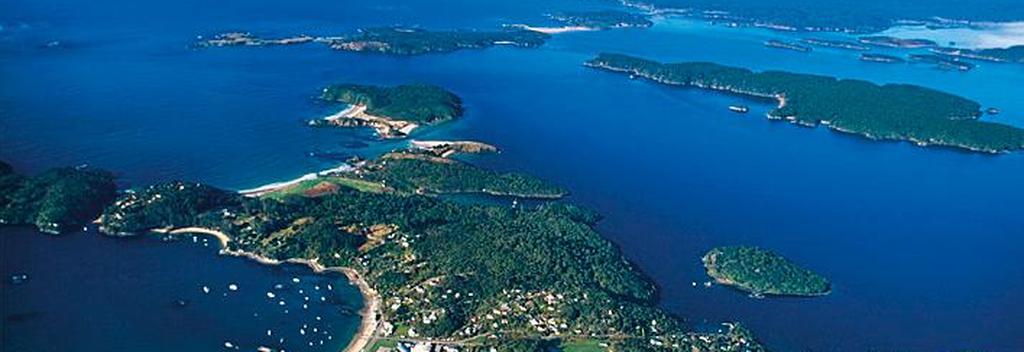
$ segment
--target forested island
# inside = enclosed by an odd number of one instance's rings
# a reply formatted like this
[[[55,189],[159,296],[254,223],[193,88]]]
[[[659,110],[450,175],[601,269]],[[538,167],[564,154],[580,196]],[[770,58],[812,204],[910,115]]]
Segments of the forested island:
[[[800,45],[795,43],[787,42],[773,39],[763,42],[766,47],[783,49],[801,52],[808,52],[813,51],[811,47]]]
[[[826,279],[815,273],[799,266],[774,252],[756,247],[742,246],[714,248],[705,255],[702,260],[709,276],[721,284],[735,287],[748,292],[757,297],[768,295],[803,296],[818,296],[828,294],[831,289],[830,284]]]
[[[937,45],[934,41],[923,39],[906,39],[887,36],[865,36],[858,39],[860,43],[885,47],[896,48],[905,48],[909,49],[918,48],[933,47]]]
[[[335,36],[321,36],[315,37],[302,35],[270,39],[258,37],[247,32],[228,32],[215,35],[212,39],[201,39],[196,45],[200,47],[251,46],[288,45],[310,43],[320,43],[336,50],[408,56],[432,53],[443,53],[466,49],[480,49],[499,45],[529,48],[542,46],[548,38],[548,34],[522,29],[510,29],[485,31],[477,30],[453,30],[433,31],[419,28],[403,27],[375,27],[360,29],[354,33]]]
[[[865,53],[860,55],[860,61],[883,63],[902,63],[906,61],[899,57],[883,54],[877,54]]]
[[[777,71],[755,72],[747,69],[704,62],[663,63],[625,55],[604,53],[585,63],[590,67],[642,77],[664,84],[724,91],[761,99],[773,99],[779,105],[768,113],[768,118],[808,126],[825,125],[834,130],[858,135],[877,140],[906,140],[922,146],[941,146],[988,153],[999,153],[1024,149],[1024,130],[1013,126],[978,120],[981,113],[978,103],[965,98],[919,86],[900,84],[879,85],[865,81]]]
[[[969,62],[962,61],[957,58],[943,55],[925,54],[910,54],[909,58],[911,62],[916,62],[936,65],[934,66],[941,69],[953,69],[961,71],[968,71],[974,68],[976,66]]]
[[[116,196],[116,187],[113,175],[108,172],[85,167],[52,169],[35,176],[18,175],[9,164],[0,160],[0,224],[19,225],[33,225],[41,231],[55,234],[71,229],[77,229],[95,219],[106,205]]]
[[[951,48],[941,47],[929,49],[934,53],[958,58],[962,58],[986,61],[1017,63],[1024,63],[1024,45],[1019,45],[1006,48],[995,48],[972,50],[973,49]]]
[[[531,48],[541,46],[548,38],[547,34],[524,30],[509,30],[487,31],[465,30],[433,31],[415,28],[395,27],[364,28],[356,34],[333,38],[327,38],[323,41],[334,49],[339,50],[361,52],[370,52],[399,55],[416,55],[430,53],[442,53],[471,48],[484,48],[498,45],[502,45]]]
[[[372,127],[383,138],[400,138],[406,136],[421,125],[432,125],[460,117],[463,111],[460,97],[440,87],[430,85],[414,84],[387,87],[352,84],[340,84],[325,88],[320,96],[323,100],[350,104],[348,109],[323,119],[311,120],[308,124],[315,126]]]
[[[745,352],[764,350],[742,326],[731,324],[721,333],[698,333],[688,330],[680,320],[655,307],[655,286],[632,267],[615,247],[592,228],[599,218],[594,212],[565,203],[551,202],[532,207],[511,207],[458,203],[413,191],[407,185],[448,181],[450,172],[463,173],[467,167],[476,170],[454,178],[470,184],[497,184],[520,189],[503,174],[444,159],[419,159],[416,151],[396,151],[394,155],[356,164],[355,169],[321,177],[324,182],[344,179],[330,192],[267,193],[249,197],[197,183],[175,181],[125,192],[103,212],[101,232],[124,236],[158,230],[175,233],[199,230],[219,234],[229,254],[250,256],[266,262],[300,259],[319,267],[344,267],[372,288],[369,331],[364,331],[370,351],[402,341],[416,343],[443,343],[463,351],[544,351],[564,345],[604,345],[615,350],[646,351],[708,350]],[[409,172],[389,169],[422,168],[422,163],[433,163],[433,167]],[[419,179],[434,172],[443,177],[437,181]]]
[[[802,43],[824,47],[843,49],[849,50],[864,51],[870,50],[870,48],[866,46],[854,42],[838,40],[833,40],[814,38],[806,38],[799,41]]]

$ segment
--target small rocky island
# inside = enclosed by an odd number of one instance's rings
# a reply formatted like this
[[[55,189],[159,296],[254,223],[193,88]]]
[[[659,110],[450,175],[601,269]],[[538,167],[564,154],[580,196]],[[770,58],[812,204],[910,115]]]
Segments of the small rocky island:
[[[891,84],[879,85],[865,81],[778,71],[755,72],[747,69],[704,62],[663,63],[625,55],[604,53],[585,63],[586,66],[648,79],[666,85],[691,87],[735,93],[757,99],[771,99],[779,104],[767,114],[769,119],[786,121],[808,127],[823,125],[833,130],[863,136],[870,139],[910,141],[919,146],[942,146],[987,153],[1001,153],[1024,149],[1024,129],[1009,125],[979,120],[982,113],[980,104],[966,98],[924,87],[906,84]]]
[[[858,39],[859,43],[884,47],[909,49],[933,47],[938,45],[935,42],[927,39],[906,39],[887,36],[865,36]]]
[[[865,53],[860,55],[860,60],[867,62],[884,63],[903,63],[906,61],[899,57],[883,54],[875,54]]]
[[[870,48],[864,45],[857,43],[848,41],[813,38],[807,38],[800,40],[801,43],[823,47],[849,50],[862,51],[870,50]]]
[[[458,96],[442,88],[430,85],[414,84],[386,87],[352,84],[341,84],[325,88],[320,98],[327,101],[345,103],[349,105],[347,109],[323,119],[311,120],[309,124],[316,127],[332,126],[351,127],[372,127],[381,138],[403,138],[422,125],[432,125],[454,119],[462,115],[462,104]]]
[[[702,259],[708,275],[721,284],[731,286],[750,293],[752,296],[760,298],[766,295],[793,296],[819,296],[828,294],[831,290],[830,283],[823,277],[807,269],[801,267],[781,256],[771,251],[755,247],[743,246],[719,247],[711,250]]]
[[[772,39],[764,42],[765,47],[783,49],[801,52],[808,52],[813,51],[811,47],[806,46],[794,43],[788,42]]]
[[[930,54],[910,54],[909,58],[911,62],[925,63],[935,65],[936,68],[948,70],[968,71],[976,67],[973,63],[963,61],[956,57]]]

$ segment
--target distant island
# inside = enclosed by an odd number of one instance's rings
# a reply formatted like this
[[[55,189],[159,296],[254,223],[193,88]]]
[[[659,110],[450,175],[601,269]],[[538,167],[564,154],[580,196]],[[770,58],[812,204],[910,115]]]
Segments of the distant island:
[[[721,284],[735,287],[741,290],[749,292],[753,297],[761,297],[765,295],[806,296],[819,296],[828,294],[832,288],[826,279],[815,273],[799,266],[785,258],[775,253],[761,248],[744,246],[720,247],[712,249],[702,259],[708,275]]]
[[[911,1],[876,3],[799,0],[753,1],[689,0],[619,0],[622,4],[658,14],[677,14],[737,26],[748,26],[787,31],[825,31],[855,33],[876,33],[897,25],[917,25],[935,28],[955,28],[966,27],[985,22],[1009,22],[1021,20],[1019,13],[1006,10],[1019,8],[1019,0],[979,0],[967,6],[960,2],[951,1],[933,2],[919,2]]]
[[[860,61],[883,63],[903,63],[906,61],[899,57],[890,55],[882,54],[877,54],[865,53],[860,55]]]
[[[804,46],[799,44],[777,40],[772,39],[764,42],[765,47],[784,49],[801,52],[808,52],[813,51],[811,47]]]
[[[976,66],[969,62],[959,60],[958,58],[943,55],[925,54],[910,54],[909,57],[910,61],[914,62],[932,64],[941,69],[950,69],[962,71],[968,71],[974,68]]]
[[[1006,48],[995,48],[972,50],[973,49],[952,48],[940,47],[929,49],[934,53],[953,57],[996,62],[1024,63],[1024,45],[1019,45]]]
[[[864,45],[854,42],[838,40],[833,40],[814,38],[805,38],[800,41],[801,43],[818,46],[825,47],[861,51],[866,51],[871,49]]]
[[[312,120],[308,124],[315,126],[372,127],[383,138],[403,138],[422,125],[431,125],[458,118],[462,113],[462,104],[458,96],[440,87],[429,85],[415,84],[386,87],[351,84],[341,84],[325,88],[320,96],[324,100],[349,104],[349,108],[324,119]]]
[[[232,46],[258,46],[281,45],[287,45],[302,44],[312,42],[317,38],[309,36],[303,35],[292,37],[273,39],[259,38],[248,32],[228,32],[215,35],[212,39],[203,40],[198,43],[199,46],[209,46],[213,47]]]
[[[741,325],[728,324],[718,332],[692,332],[680,320],[655,307],[655,286],[631,267],[614,246],[592,229],[599,216],[591,211],[568,204],[553,202],[531,207],[506,207],[452,202],[415,191],[421,185],[488,185],[507,193],[554,191],[533,178],[489,171],[415,149],[396,151],[378,159],[355,163],[352,169],[336,171],[258,194],[243,195],[197,183],[174,181],[124,192],[102,213],[101,232],[127,237],[152,230],[167,234],[201,233],[218,237],[226,254],[248,257],[267,264],[286,262],[304,263],[320,271],[341,271],[358,284],[366,299],[362,326],[347,351],[372,351],[402,343],[441,344],[474,350],[515,347],[517,351],[543,351],[561,346],[602,345],[616,350],[659,351],[670,345],[675,349],[756,352],[765,350]]]
[[[878,46],[894,48],[908,48],[906,49],[933,47],[938,45],[934,41],[923,39],[905,39],[888,36],[865,36],[858,39],[860,43]]]
[[[480,49],[499,45],[529,48],[542,46],[548,37],[547,34],[522,29],[486,31],[470,30],[455,30],[433,31],[418,28],[402,27],[376,27],[361,29],[352,34],[315,37],[304,35],[274,39],[261,38],[246,32],[230,32],[219,34],[210,39],[202,39],[196,44],[200,47],[248,46],[292,45],[296,44],[315,43],[324,44],[335,50],[408,56],[432,53],[445,53],[465,49]]]
[[[1013,126],[978,120],[981,113],[978,103],[965,98],[919,86],[900,84],[879,85],[863,81],[777,71],[755,72],[745,69],[704,62],[686,62],[667,64],[625,55],[604,53],[584,64],[590,67],[642,77],[664,84],[724,91],[755,98],[776,100],[779,105],[767,114],[770,119],[787,121],[806,126],[825,125],[834,130],[858,135],[877,140],[906,140],[921,146],[941,146],[988,153],[999,153],[1024,149],[1024,130]]]
[[[17,174],[9,164],[0,160],[0,224],[19,225],[33,225],[41,231],[56,234],[69,230],[75,230],[95,219],[104,207],[115,198],[116,187],[113,175],[108,172],[85,167],[52,169],[34,177]]]
[[[399,55],[414,55],[430,53],[442,53],[471,48],[483,48],[499,45],[522,47],[528,48],[541,46],[548,38],[547,34],[524,30],[478,31],[470,30],[431,31],[422,29],[398,27],[381,27],[361,29],[358,34],[326,39],[324,41],[332,48],[338,50],[361,52],[370,52]]]

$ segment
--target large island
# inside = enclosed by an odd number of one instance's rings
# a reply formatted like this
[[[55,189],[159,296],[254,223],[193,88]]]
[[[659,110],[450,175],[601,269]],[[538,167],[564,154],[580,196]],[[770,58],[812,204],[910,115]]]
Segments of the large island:
[[[829,294],[831,288],[830,284],[826,279],[815,273],[799,266],[785,258],[773,252],[755,247],[737,246],[714,248],[703,257],[703,262],[709,276],[719,283],[737,288],[750,293],[755,297],[762,297],[766,295],[799,296],[817,296]]]
[[[592,228],[600,216],[590,211],[562,202],[523,208],[451,202],[437,196],[416,192],[416,184],[434,184],[435,174],[443,184],[492,185],[498,193],[551,192],[555,189],[527,175],[509,176],[415,151],[397,151],[381,159],[355,163],[354,168],[323,176],[323,182],[335,185],[326,192],[270,192],[251,197],[197,183],[175,181],[125,192],[102,214],[101,232],[124,236],[155,230],[167,233],[205,233],[217,236],[225,248],[223,253],[250,257],[266,263],[302,262],[320,270],[340,270],[359,283],[368,301],[363,326],[351,351],[407,344],[450,346],[463,351],[509,350],[514,351],[543,351],[560,346],[609,346],[616,350],[645,351],[760,351],[764,350],[740,325],[730,324],[720,333],[693,333],[677,318],[657,309],[655,286],[629,264],[614,245],[604,239]],[[388,168],[408,169],[406,162],[416,162],[415,171],[390,172]]]
[[[879,85],[865,81],[778,71],[755,72],[747,69],[704,62],[664,63],[625,55],[604,53],[587,62],[587,66],[644,78],[667,85],[698,88],[729,92],[757,99],[772,99],[779,104],[767,114],[769,119],[788,121],[805,126],[825,125],[834,130],[858,135],[877,140],[904,140],[923,146],[953,147],[965,150],[988,153],[999,153],[1024,149],[1024,129],[1008,125],[980,120],[980,104],[969,99],[923,87],[905,84],[891,84]]]

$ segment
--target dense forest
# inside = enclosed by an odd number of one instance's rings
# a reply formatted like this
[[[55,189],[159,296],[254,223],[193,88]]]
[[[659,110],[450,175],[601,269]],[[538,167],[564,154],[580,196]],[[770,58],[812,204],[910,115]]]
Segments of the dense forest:
[[[980,55],[984,56],[993,57],[1003,61],[1017,63],[1024,63],[1024,45],[1017,45],[1006,48],[994,48],[977,50],[976,52]]]
[[[813,296],[826,294],[830,292],[830,284],[826,279],[815,273],[799,266],[785,258],[773,252],[755,247],[738,246],[714,248],[702,258],[709,275],[721,283],[727,284],[758,295],[786,295]]]
[[[529,175],[518,173],[502,173],[480,168],[467,163],[449,159],[423,158],[404,153],[397,153],[370,164],[360,170],[360,176],[364,179],[383,183],[384,185],[401,191],[419,193],[484,193],[496,195],[508,195],[529,198],[558,198],[567,194],[565,190]]]
[[[337,38],[330,38],[327,42],[331,47],[337,50],[364,52],[372,52],[397,55],[415,55],[431,53],[442,53],[471,48],[484,48],[496,45],[508,45],[520,47],[539,47],[550,37],[546,34],[524,30],[511,30],[489,31],[463,30],[433,31],[415,28],[387,27],[361,29],[357,34],[348,35]]]
[[[704,62],[663,63],[619,54],[601,54],[585,64],[592,67],[639,76],[664,84],[717,90],[755,97],[779,100],[779,107],[769,112],[769,118],[789,121],[807,126],[826,125],[833,129],[881,140],[908,140],[920,145],[932,145],[961,148],[974,151],[994,153],[1024,149],[1024,130],[1013,126],[978,120],[981,113],[978,103],[962,97],[918,86],[905,84],[892,84],[878,85],[867,81],[776,71],[755,72],[747,69]]]
[[[352,84],[340,84],[326,87],[321,96],[323,100],[342,102],[353,105],[357,104],[366,105],[368,114],[399,120],[411,121],[420,124],[431,124],[456,118],[462,115],[462,104],[460,98],[454,94],[438,86],[419,84],[400,85],[387,87]]]
[[[121,235],[170,226],[198,226],[222,231],[232,237],[227,246],[277,259],[310,258],[328,266],[346,266],[358,270],[381,295],[383,319],[395,325],[399,335],[478,341],[477,346],[521,346],[523,351],[534,351],[563,337],[581,337],[639,351],[677,349],[736,351],[762,351],[747,331],[738,326],[721,333],[692,333],[678,320],[655,307],[655,286],[631,266],[616,248],[591,228],[600,217],[591,211],[563,203],[548,203],[530,208],[515,208],[450,202],[440,198],[397,191],[362,192],[352,188],[339,188],[333,193],[309,197],[300,193],[287,197],[247,197],[196,183],[170,182],[124,193],[103,215],[103,232]],[[389,174],[392,183],[411,183]],[[419,162],[412,159],[392,160],[388,163]]]
[[[33,177],[17,174],[9,164],[0,161],[0,224],[30,224],[45,232],[56,233],[77,228],[96,219],[105,205],[114,199],[116,190],[113,175],[108,172],[84,167],[76,168],[58,168],[49,170]]]

